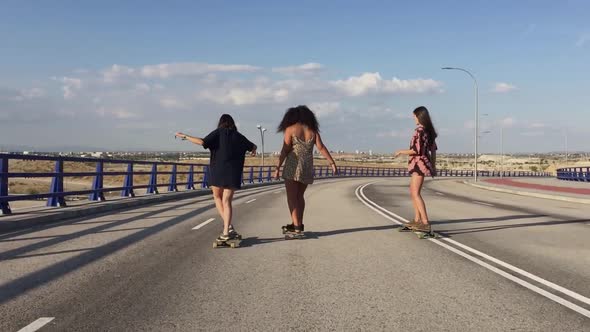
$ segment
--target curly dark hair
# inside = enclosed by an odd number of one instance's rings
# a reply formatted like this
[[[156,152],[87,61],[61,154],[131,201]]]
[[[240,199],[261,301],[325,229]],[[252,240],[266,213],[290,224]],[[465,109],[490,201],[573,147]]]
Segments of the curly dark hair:
[[[315,115],[307,106],[303,105],[298,106],[289,108],[286,112],[281,122],[278,127],[277,132],[283,132],[289,127],[293,125],[298,123],[307,126],[311,130],[315,132],[319,132],[319,124]]]
[[[234,119],[228,114],[223,114],[220,118],[218,125],[218,128],[226,128],[232,130],[237,130],[237,128]]]

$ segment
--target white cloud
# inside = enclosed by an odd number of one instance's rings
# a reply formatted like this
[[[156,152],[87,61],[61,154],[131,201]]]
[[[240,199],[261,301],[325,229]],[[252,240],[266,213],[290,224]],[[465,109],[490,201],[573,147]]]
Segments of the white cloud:
[[[272,72],[279,73],[285,75],[314,75],[318,73],[323,70],[324,66],[318,63],[308,63],[297,66],[293,66],[279,67],[272,68]]]
[[[202,75],[217,72],[254,72],[259,70],[261,68],[249,65],[229,64],[230,65],[222,64],[195,63],[187,62],[185,63],[175,63],[151,65],[143,66],[140,71],[142,76],[149,78],[159,78],[164,79],[176,76],[185,76]]]
[[[111,117],[113,118],[122,120],[127,119],[137,118],[139,116],[135,113],[133,113],[126,110],[122,108],[114,108],[100,107],[100,108],[96,110],[96,113],[103,117]]]
[[[378,72],[373,73],[364,73],[359,76],[352,76],[345,80],[332,81],[331,84],[338,89],[342,90],[347,96],[363,96],[371,93],[392,95],[393,94],[416,93],[434,93],[442,91],[442,83],[431,79],[420,79],[401,80],[395,77],[390,80],[384,80]]]
[[[340,110],[341,106],[339,102],[316,102],[308,105],[311,110],[320,118],[337,112]]]
[[[57,77],[53,77],[52,79],[59,82],[63,83],[62,89],[63,93],[64,99],[71,99],[75,97],[78,90],[80,90],[82,86],[82,80],[78,78],[64,77],[59,78]]]
[[[16,97],[14,97],[14,100],[19,101],[29,100],[44,97],[46,94],[45,90],[40,88],[33,88],[29,89],[24,89],[20,91]]]
[[[511,84],[503,82],[497,82],[493,87],[491,91],[497,93],[507,93],[513,91],[517,89],[517,87]]]
[[[535,137],[544,136],[544,132],[540,131],[526,131],[521,133],[521,136],[531,137]]]
[[[404,138],[409,137],[408,134],[406,134],[402,132],[394,130],[390,130],[392,131],[378,132],[376,135],[376,137],[381,138]]]
[[[135,91],[139,92],[140,93],[146,93],[150,91],[151,89],[151,88],[148,84],[144,83],[139,83],[135,85]]]
[[[584,47],[589,41],[590,43],[590,33],[585,33],[581,35],[580,36],[577,41],[576,44],[577,47]]]
[[[161,106],[167,109],[188,109],[188,106],[183,102],[175,98],[171,97],[166,97],[159,100]]]
[[[104,71],[103,72],[103,79],[105,83],[112,83],[116,81],[121,77],[129,76],[134,74],[135,73],[135,69],[128,67],[120,65],[114,64],[112,67]]]
[[[502,127],[509,128],[513,127],[516,123],[516,121],[515,119],[511,117],[509,117],[502,119],[501,122]]]
[[[535,123],[532,123],[527,127],[531,128],[535,128],[537,129],[542,128],[546,128],[547,126],[547,125],[543,123],[538,123],[539,122]]]

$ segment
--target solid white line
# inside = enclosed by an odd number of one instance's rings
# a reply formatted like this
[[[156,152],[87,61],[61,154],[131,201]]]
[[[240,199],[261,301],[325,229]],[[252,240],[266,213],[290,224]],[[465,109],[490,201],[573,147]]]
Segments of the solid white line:
[[[440,192],[436,192],[437,195],[444,196],[445,194]]]
[[[494,205],[489,203],[478,201],[474,201],[476,200],[472,201],[474,203],[487,206],[494,207]]]
[[[256,201],[256,199],[252,199],[248,201],[244,204],[249,204],[255,201]]]
[[[521,269],[497,259],[477,250],[467,246],[449,238],[442,239],[457,246],[465,250],[477,255],[506,268],[521,275],[531,279],[542,284],[567,295],[579,301],[590,305],[590,298],[588,298],[551,282],[539,277]]]
[[[577,312],[590,318],[590,311],[583,308],[560,297],[550,293],[540,288],[490,265],[476,258],[447,245],[436,239],[429,239],[429,240],[466,258],[525,287],[538,293]],[[449,238],[444,238],[443,240],[451,243],[463,249],[473,253],[515,272],[571,297],[583,303],[590,304],[590,299],[582,295],[543,279],[532,274],[465,245]],[[364,204],[386,218],[398,224],[402,224],[399,220],[408,221],[394,213],[381,207],[366,197],[363,192],[366,187],[376,182],[374,182],[358,187],[355,192],[357,197]],[[383,213],[383,211],[399,219],[397,220]]]
[[[512,275],[459,250],[448,245],[438,240],[430,239],[433,242],[465,258],[469,260],[518,284],[552,300],[589,318],[590,318],[590,311],[583,308],[558,296],[544,290],[526,281]]]
[[[18,332],[31,332],[39,330],[41,328],[53,320],[54,320],[54,317],[42,317],[25,327],[19,330]]]
[[[211,222],[215,220],[215,218],[211,218],[205,221],[193,228],[191,229],[193,230],[197,230],[203,227]]]
[[[278,194],[282,193],[282,192],[280,189],[279,191],[275,191],[274,194]]]

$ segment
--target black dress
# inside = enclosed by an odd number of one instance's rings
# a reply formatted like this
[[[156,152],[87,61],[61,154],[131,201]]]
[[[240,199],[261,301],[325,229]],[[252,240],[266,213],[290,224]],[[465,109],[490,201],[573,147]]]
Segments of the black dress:
[[[205,137],[203,147],[211,151],[209,174],[208,185],[212,186],[224,188],[240,189],[242,184],[242,177],[246,151],[254,150],[255,145],[244,136],[236,130],[224,128],[218,128]]]

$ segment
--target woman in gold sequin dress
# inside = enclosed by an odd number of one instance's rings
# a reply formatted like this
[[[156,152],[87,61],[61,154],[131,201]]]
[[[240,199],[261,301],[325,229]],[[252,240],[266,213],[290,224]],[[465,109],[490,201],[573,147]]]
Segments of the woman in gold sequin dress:
[[[279,179],[281,166],[285,162],[282,177],[285,181],[288,205],[291,217],[292,223],[282,227],[287,238],[303,238],[303,215],[305,207],[304,193],[308,185],[313,183],[314,179],[313,151],[314,145],[330,164],[335,175],[338,171],[334,161],[325,145],[323,144],[319,130],[319,124],[313,112],[306,106],[297,106],[287,110],[277,132],[284,132],[283,146],[275,173],[275,178]]]

